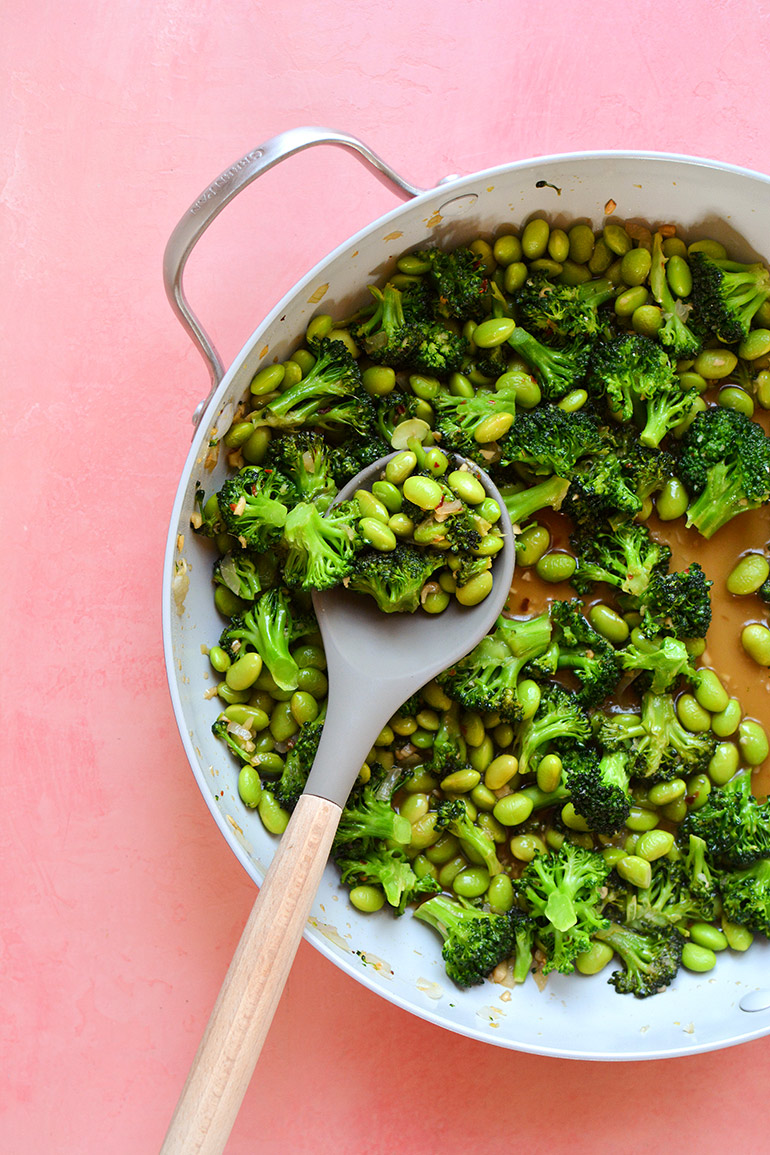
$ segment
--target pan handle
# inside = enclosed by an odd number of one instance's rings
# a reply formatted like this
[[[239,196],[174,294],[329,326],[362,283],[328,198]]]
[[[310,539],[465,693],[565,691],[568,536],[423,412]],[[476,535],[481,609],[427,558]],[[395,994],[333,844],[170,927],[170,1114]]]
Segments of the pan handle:
[[[320,127],[298,127],[276,135],[243,156],[218,176],[193,203],[173,231],[166,246],[163,265],[164,285],[172,309],[207,363],[212,384],[209,394],[195,409],[192,421],[197,426],[225,372],[221,358],[187,301],[183,287],[183,273],[188,257],[202,235],[215,218],[238,193],[255,179],[286,158],[319,144],[332,145],[350,150],[372,169],[378,180],[390,188],[394,186],[404,200],[419,194],[424,190],[407,182],[366,145],[351,135]]]

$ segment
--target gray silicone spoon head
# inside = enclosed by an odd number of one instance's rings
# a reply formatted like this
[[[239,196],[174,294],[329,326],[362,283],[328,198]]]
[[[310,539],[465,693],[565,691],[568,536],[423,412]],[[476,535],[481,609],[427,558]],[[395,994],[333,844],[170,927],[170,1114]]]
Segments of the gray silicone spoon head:
[[[470,652],[494,624],[505,605],[510,589],[516,557],[512,526],[503,499],[487,475],[471,462],[466,462],[500,506],[504,547],[493,560],[493,589],[476,607],[461,606],[454,598],[441,614],[382,612],[372,597],[338,587],[313,594],[313,601],[326,652],[329,686],[327,711],[318,751],[304,791],[343,806],[377,735],[403,702],[440,672]],[[389,457],[379,460],[351,480],[337,495],[336,503],[351,498],[357,489],[368,488],[381,477]]]

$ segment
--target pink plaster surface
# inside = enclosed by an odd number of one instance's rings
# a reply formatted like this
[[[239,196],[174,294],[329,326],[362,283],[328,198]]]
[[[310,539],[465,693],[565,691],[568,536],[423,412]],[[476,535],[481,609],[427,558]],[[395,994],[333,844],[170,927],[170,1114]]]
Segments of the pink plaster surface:
[[[166,305],[161,282],[162,248],[178,217],[221,168],[279,130],[310,122],[360,135],[418,185],[532,154],[601,147],[686,151],[770,172],[770,4],[753,0],[693,0],[588,6],[576,0],[448,0],[441,6],[394,0],[257,4],[242,0],[40,0],[4,8],[0,55],[0,217],[3,377],[2,767],[0,930],[0,1151],[12,1155],[136,1155],[157,1149],[254,894],[251,885],[210,819],[184,757],[166,690],[160,627],[160,578],[168,515],[191,435],[190,412],[207,388],[206,370]],[[499,1050],[440,1030],[376,998],[303,944],[229,1147],[232,1153],[329,1153],[566,1151],[765,1150],[770,1040],[689,1058],[636,1064],[580,1064]],[[397,202],[345,154],[313,152],[269,175],[213,226],[190,270],[189,294],[229,360],[266,310],[318,257]]]

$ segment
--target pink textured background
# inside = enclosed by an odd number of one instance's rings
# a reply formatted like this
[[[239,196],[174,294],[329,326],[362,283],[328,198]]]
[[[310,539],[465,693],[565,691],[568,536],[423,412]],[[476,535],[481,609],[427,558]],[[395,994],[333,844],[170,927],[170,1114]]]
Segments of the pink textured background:
[[[160,630],[160,576],[168,514],[191,434],[189,414],[207,388],[206,370],[167,308],[159,275],[164,244],[179,215],[218,172],[248,149],[284,128],[313,122],[358,134],[417,184],[532,154],[598,147],[684,151],[770,171],[770,4],[753,0],[652,0],[644,5],[587,5],[576,0],[447,0],[440,6],[397,0],[287,0],[274,6],[239,0],[39,0],[4,9],[0,56],[0,221],[3,358],[3,584],[1,887],[0,1150],[11,1155],[130,1155],[157,1150],[210,1008],[254,896],[252,887],[215,828],[183,757],[166,691]],[[238,1153],[424,1151],[635,1150],[765,1151],[770,1040],[692,1058],[632,1065],[570,1063],[503,1051],[445,1033],[372,996],[303,944],[229,1149]],[[318,257],[397,202],[346,154],[314,151],[268,175],[212,227],[190,269],[189,294],[229,360],[266,310]]]

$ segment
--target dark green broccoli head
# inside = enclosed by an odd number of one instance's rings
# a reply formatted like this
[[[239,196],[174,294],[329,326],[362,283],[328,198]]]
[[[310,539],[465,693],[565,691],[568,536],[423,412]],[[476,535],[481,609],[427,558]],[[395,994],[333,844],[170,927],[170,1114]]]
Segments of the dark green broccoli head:
[[[446,831],[458,838],[462,849],[468,851],[472,860],[481,860],[491,876],[502,873],[503,868],[497,856],[495,843],[488,833],[474,823],[469,814],[465,800],[461,798],[440,801],[436,808],[435,830]]]
[[[675,927],[667,927],[644,933],[613,923],[604,929],[599,930],[596,937],[611,946],[623,963],[625,969],[615,971],[609,980],[619,994],[632,994],[638,998],[645,998],[660,992],[675,979],[681,964],[682,950],[685,940],[681,932]]]
[[[467,766],[467,747],[460,723],[460,712],[459,705],[453,702],[448,709],[442,712],[438,729],[435,734],[430,760],[427,764],[430,771],[442,777],[453,771]]]
[[[711,608],[710,589],[713,583],[707,578],[701,566],[695,561],[683,571],[676,571],[666,574],[657,571],[652,575],[642,601],[642,620],[640,628],[648,638],[660,634],[672,634],[676,639],[693,638],[705,638],[711,622]]]
[[[740,513],[762,506],[770,499],[770,440],[760,425],[741,412],[721,406],[713,406],[697,416],[682,440],[679,462],[679,474],[691,497],[691,503],[687,512],[687,527],[694,526],[705,538],[710,538],[725,524]]]
[[[552,745],[573,742],[583,743],[589,740],[592,732],[591,722],[587,714],[574,695],[556,684],[543,689],[537,711],[534,715],[519,724],[514,751],[518,759],[520,775],[527,774]]]
[[[341,443],[331,446],[329,452],[330,471],[337,487],[341,488],[361,471],[392,452],[392,448],[389,442],[385,442],[378,433],[370,436],[355,434],[344,439]]]
[[[334,476],[333,457],[334,452],[319,432],[303,429],[272,438],[269,444],[264,464],[276,469],[290,480],[294,486],[299,500],[314,502],[323,513],[331,503],[338,491]]]
[[[588,536],[633,518],[642,510],[643,500],[636,491],[635,478],[627,472],[618,456],[613,453],[607,453],[602,455],[588,456],[579,460],[570,474],[570,486],[560,508],[572,519],[577,532]]]
[[[683,677],[690,681],[694,680],[695,672],[690,655],[684,642],[668,635],[656,635],[650,638],[640,638],[630,641],[618,652],[622,669],[636,675],[636,688],[650,689],[654,695],[663,695],[678,683]]]
[[[517,892],[538,924],[537,936],[547,955],[543,973],[555,970],[564,973],[572,973],[578,955],[589,949],[593,936],[609,923],[601,913],[601,891],[610,869],[601,855],[565,840],[558,851],[538,854],[526,867],[517,885]]]
[[[343,882],[349,886],[364,885],[373,885],[381,888],[389,905],[400,915],[404,912],[407,906],[418,898],[437,893],[441,885],[429,875],[419,878],[403,851],[388,847],[380,841],[372,845],[360,844],[346,844],[340,848],[335,858]]]
[[[671,547],[654,539],[644,523],[631,521],[622,523],[615,528],[594,526],[593,533],[588,526],[580,525],[571,540],[577,557],[577,568],[571,582],[579,592],[589,592],[594,582],[604,582],[635,598],[644,598],[653,574],[667,572],[671,554]]]
[[[592,342],[580,339],[558,348],[547,345],[522,328],[517,327],[508,340],[509,344],[533,369],[543,396],[547,400],[558,400],[574,389],[582,385],[587,371],[591,353]]]
[[[414,916],[437,930],[443,940],[442,953],[448,977],[462,988],[479,984],[501,963],[513,954],[515,947],[514,925],[507,914],[497,913],[474,906],[464,899],[454,899],[439,893],[417,906]]]
[[[495,416],[509,417],[512,421],[516,410],[516,393],[513,387],[499,390],[480,389],[470,398],[456,396],[444,391],[440,392],[434,403],[436,413],[435,432],[443,449],[485,464],[486,460],[485,454],[493,440],[485,436],[485,424],[488,418]]]
[[[263,593],[252,607],[233,619],[220,636],[219,645],[234,660],[250,650],[258,653],[279,688],[284,691],[297,689],[300,669],[290,651],[290,646],[299,638],[315,631],[317,626],[314,616],[298,609],[293,604],[287,590],[280,588],[273,588]]]
[[[682,836],[694,835],[704,840],[710,858],[722,868],[737,869],[749,866],[760,859],[770,857],[770,803],[757,801],[751,790],[751,772],[747,770],[740,773],[723,787],[711,791],[705,804],[697,810],[689,812],[679,829]]]
[[[288,508],[296,499],[296,492],[291,482],[278,471],[254,465],[244,468],[236,475],[226,480],[217,495],[217,499],[222,521],[227,531],[237,539],[243,548],[261,552],[267,549],[277,541],[287,518]]]
[[[430,265],[424,276],[428,291],[426,299],[428,306],[436,317],[453,318],[461,321],[482,319],[486,315],[489,283],[482,259],[469,248],[459,247],[449,252],[436,248],[421,250],[416,255]]]
[[[360,369],[344,343],[338,340],[323,339],[312,346],[317,360],[299,382],[272,398],[251,416],[256,424],[278,429],[290,430],[308,426],[337,431],[352,428],[361,433],[372,433],[374,424],[374,408],[370,398],[362,386]]]
[[[689,874],[682,862],[676,862],[663,858],[651,863],[651,885],[645,889],[626,884],[616,889],[613,895],[613,908],[621,917],[616,919],[633,930],[646,931],[673,926],[682,928],[692,921],[712,921],[716,912],[716,894],[706,894],[702,888],[691,889]]]
[[[256,747],[252,737],[247,737],[243,732],[246,728],[233,723],[230,719],[223,715],[214,722],[211,727],[213,735],[227,746],[239,761],[248,765],[253,765],[257,763]]]
[[[552,637],[556,647],[555,670],[569,670],[578,682],[577,698],[581,705],[588,707],[598,705],[614,691],[619,681],[621,670],[618,656],[614,647],[592,627],[584,615],[582,603],[577,600],[551,602],[550,617],[553,628]]]
[[[770,937],[770,858],[762,858],[743,870],[720,873],[718,881],[724,914],[731,921],[747,927],[753,931]]]
[[[574,745],[562,753],[567,788],[575,810],[586,822],[591,830],[601,834],[613,834],[622,829],[630,813],[631,801],[629,782],[629,755],[623,751],[599,755],[593,748]]]
[[[569,479],[554,475],[532,485],[508,485],[504,483],[498,487],[505,504],[514,528],[523,525],[535,514],[544,509],[560,510],[564,507],[571,490],[571,483]]]
[[[303,791],[317,752],[323,726],[325,710],[315,720],[303,724],[290,742],[280,777],[273,783],[272,790],[275,800],[285,809],[293,811]]]
[[[437,552],[399,543],[393,551],[364,550],[357,555],[346,583],[348,589],[371,596],[375,599],[379,608],[385,612],[413,612],[420,607],[423,588],[433,574],[444,566],[445,558]]]
[[[518,463],[528,466],[535,474],[569,476],[580,458],[603,451],[604,444],[598,419],[590,407],[586,406],[574,413],[567,412],[558,405],[544,403],[527,410],[518,410],[512,428],[500,441],[500,462],[503,466]]]
[[[299,502],[287,514],[281,541],[285,553],[284,576],[288,584],[308,590],[324,590],[342,583],[351,573],[355,554],[362,544],[358,528],[359,512],[357,504],[353,502],[340,503],[322,515],[316,505],[308,502]]]
[[[544,271],[531,273],[524,285],[514,295],[517,318],[526,329],[538,331],[546,335],[562,339],[586,337],[595,338],[607,327],[608,318],[600,307],[614,297],[615,289],[608,280],[593,279],[578,286],[565,285],[550,279]]]
[[[693,252],[689,259],[693,283],[692,296],[694,317],[697,327],[705,333],[713,334],[726,343],[738,342],[747,336],[754,316],[770,295],[770,271],[761,263],[748,264],[710,257],[702,252]]]
[[[376,779],[364,783],[359,779],[350,794],[343,808],[333,845],[336,854],[348,844],[362,842],[368,847],[373,842],[391,840],[401,846],[407,845],[411,837],[411,824],[393,808],[389,799],[382,798],[378,790],[379,784]]]

